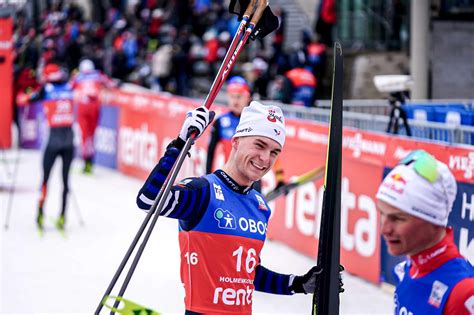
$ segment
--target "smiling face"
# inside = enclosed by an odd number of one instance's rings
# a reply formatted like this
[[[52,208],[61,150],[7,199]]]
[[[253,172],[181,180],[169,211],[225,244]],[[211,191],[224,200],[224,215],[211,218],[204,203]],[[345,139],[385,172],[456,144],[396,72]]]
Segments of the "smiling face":
[[[377,204],[381,217],[381,233],[386,243],[389,253],[394,256],[403,255],[408,255],[412,256],[424,250],[433,246],[441,240],[444,236],[445,227],[435,225],[407,213],[385,202],[379,200]]]
[[[269,138],[261,136],[247,136],[245,137],[234,137],[232,140],[232,151],[228,161],[223,169],[227,173],[238,183],[243,186],[249,186],[254,182],[260,180],[273,166],[277,158],[281,151],[281,146],[275,141]]]

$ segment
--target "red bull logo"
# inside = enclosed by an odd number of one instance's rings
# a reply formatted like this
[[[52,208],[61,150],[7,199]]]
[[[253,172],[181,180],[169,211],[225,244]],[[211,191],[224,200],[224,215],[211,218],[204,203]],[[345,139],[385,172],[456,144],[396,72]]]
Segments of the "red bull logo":
[[[402,176],[401,174],[397,173],[390,175],[389,179],[385,180],[383,184],[383,186],[397,193],[402,194],[404,190],[405,186],[407,182],[406,181]]]
[[[399,182],[403,184],[404,185],[406,185],[406,180],[401,176],[402,175],[397,173],[392,175],[391,176],[392,180],[395,182]]]

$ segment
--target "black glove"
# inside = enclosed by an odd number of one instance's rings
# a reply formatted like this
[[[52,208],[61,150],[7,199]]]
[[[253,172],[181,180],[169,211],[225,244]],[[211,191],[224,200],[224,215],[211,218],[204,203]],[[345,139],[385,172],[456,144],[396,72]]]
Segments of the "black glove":
[[[316,282],[323,271],[321,267],[317,266],[313,266],[304,276],[296,276],[291,280],[290,278],[290,283],[289,288],[291,292],[296,293],[305,293],[303,294],[312,293],[315,291]],[[339,291],[340,293],[344,292],[342,277],[342,272],[344,268],[341,264],[339,270]]]

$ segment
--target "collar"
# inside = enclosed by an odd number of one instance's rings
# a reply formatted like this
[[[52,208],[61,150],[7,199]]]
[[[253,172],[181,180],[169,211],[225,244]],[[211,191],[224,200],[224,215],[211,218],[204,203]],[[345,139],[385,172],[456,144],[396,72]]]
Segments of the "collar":
[[[230,177],[227,173],[220,169],[219,169],[214,172],[214,173],[217,177],[223,181],[230,189],[241,194],[248,194],[251,190],[253,187],[253,185],[249,186],[242,186],[238,184],[235,180]]]
[[[419,278],[427,274],[436,269],[448,261],[455,258],[462,257],[459,252],[457,247],[454,242],[454,234],[452,228],[448,227],[446,230],[446,235],[441,241],[432,247],[425,250],[415,255],[409,257],[411,263],[410,270],[410,276],[414,278]]]

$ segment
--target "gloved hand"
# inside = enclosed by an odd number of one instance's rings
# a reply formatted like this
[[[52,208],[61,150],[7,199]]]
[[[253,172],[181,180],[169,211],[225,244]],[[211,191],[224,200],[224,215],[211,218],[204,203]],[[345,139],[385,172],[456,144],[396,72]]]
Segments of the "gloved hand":
[[[294,278],[290,279],[289,288],[291,292],[296,293],[305,293],[303,294],[312,293],[315,291],[316,282],[323,271],[321,267],[317,266],[313,266],[304,276],[294,276]],[[342,277],[342,273],[344,268],[341,264],[339,267],[339,291],[340,293],[344,292]]]
[[[215,113],[214,111],[209,111],[206,107],[202,106],[187,113],[186,118],[180,132],[179,137],[180,138],[185,141],[189,138],[192,132],[196,132],[197,134],[195,138],[196,139],[203,133],[206,128],[212,121],[214,119]]]

